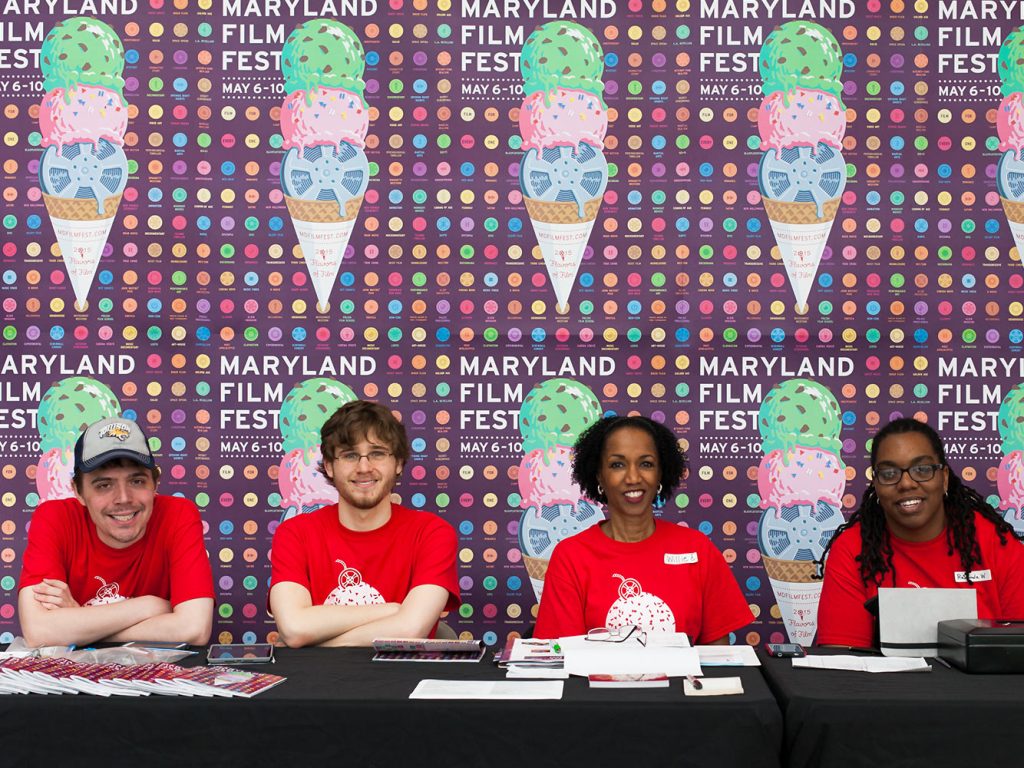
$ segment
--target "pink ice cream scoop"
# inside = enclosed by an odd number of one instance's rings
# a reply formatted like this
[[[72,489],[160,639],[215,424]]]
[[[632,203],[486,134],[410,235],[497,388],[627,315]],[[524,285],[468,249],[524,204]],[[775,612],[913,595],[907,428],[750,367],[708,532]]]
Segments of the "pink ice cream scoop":
[[[551,91],[538,91],[525,98],[520,111],[519,121],[523,152],[561,146],[576,146],[582,142],[589,144],[598,149],[603,149],[608,123],[607,111],[596,96],[580,90],[557,88]]]
[[[1021,92],[1015,92],[1001,100],[997,113],[997,131],[1000,142],[998,147],[1000,152],[1005,152],[1012,149],[1019,155],[1024,146],[1024,105]]]
[[[997,478],[997,486],[1003,510],[1015,509],[1017,519],[1024,519],[1024,453],[1018,449],[1003,458],[998,469]]]
[[[42,455],[37,465],[36,480],[37,491],[41,502],[57,499],[73,498],[75,494],[72,486],[73,454],[70,448],[63,449],[53,448]]]
[[[822,449],[797,446],[793,451],[773,450],[762,459],[758,474],[758,485],[762,509],[774,508],[779,511],[784,507],[802,504],[815,504],[821,499],[836,507],[841,507],[841,500],[845,487],[845,472],[840,460],[833,454]]]
[[[311,456],[307,458],[306,451],[296,448],[284,456],[280,465],[278,480],[283,508],[296,507],[301,511],[303,507],[333,504],[338,501],[337,491],[323,476],[317,468],[321,458],[319,447],[311,450]]]
[[[560,445],[548,450],[536,449],[526,454],[520,465],[518,479],[522,508],[533,506],[538,508],[562,504],[575,504],[583,495],[571,478],[572,449]]]
[[[369,122],[368,110],[359,96],[344,89],[318,87],[314,93],[299,89],[286,97],[282,106],[280,123],[284,149],[302,148],[320,145],[335,145],[341,142],[346,142],[358,148],[364,148]]]
[[[798,88],[788,91],[776,91],[763,100],[758,113],[758,129],[762,142],[760,147],[763,152],[773,147],[778,153],[783,149],[802,146],[815,147],[820,141],[841,150],[846,128],[846,112],[836,97],[821,91]]]
[[[56,88],[47,93],[40,106],[39,123],[43,146],[55,145],[59,148],[66,144],[81,142],[97,143],[101,138],[119,146],[123,145],[128,122],[128,108],[114,91],[97,86],[79,85],[68,93],[62,88]]]

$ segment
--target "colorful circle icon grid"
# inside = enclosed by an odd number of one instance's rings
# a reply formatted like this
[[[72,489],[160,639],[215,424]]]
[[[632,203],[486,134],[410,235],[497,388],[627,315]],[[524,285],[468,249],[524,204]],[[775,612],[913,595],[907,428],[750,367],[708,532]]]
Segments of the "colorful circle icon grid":
[[[537,602],[522,543],[520,408],[533,385],[562,376],[589,386],[605,413],[650,415],[673,428],[690,457],[690,475],[660,515],[705,532],[723,552],[757,617],[737,641],[779,641],[787,632],[758,541],[762,509],[757,470],[765,454],[756,414],[774,385],[797,377],[821,383],[836,399],[845,484],[840,509],[849,516],[866,484],[869,438],[897,414],[924,417],[946,437],[955,469],[998,507],[999,403],[1024,377],[1024,271],[997,185],[999,81],[994,56],[1015,20],[950,20],[935,2],[820,0],[808,3],[841,47],[846,130],[840,146],[845,186],[806,303],[798,305],[759,190],[759,51],[788,6],[718,1],[612,0],[571,4],[603,49],[607,185],[566,304],[559,303],[522,195],[521,52],[529,33],[550,18],[497,14],[503,4],[416,0],[361,3],[366,13],[340,16],[363,43],[369,125],[364,148],[369,178],[358,218],[325,302],[320,302],[282,192],[281,47],[295,20],[207,0],[147,0],[133,13],[103,15],[125,46],[127,184],[84,305],[79,305],[42,196],[40,34],[59,19],[14,14],[7,40],[0,41],[4,215],[0,232],[0,472],[0,642],[16,634],[17,579],[44,450],[36,419],[46,389],[71,376],[90,377],[111,390],[124,414],[147,425],[163,470],[160,490],[194,499],[202,511],[217,594],[215,636],[227,643],[274,639],[274,625],[266,610],[271,536],[286,510],[279,474],[285,449],[278,417],[286,394],[303,380],[325,377],[400,411],[414,455],[396,490],[402,503],[437,511],[456,528],[462,606],[448,623],[495,646],[531,626]]]

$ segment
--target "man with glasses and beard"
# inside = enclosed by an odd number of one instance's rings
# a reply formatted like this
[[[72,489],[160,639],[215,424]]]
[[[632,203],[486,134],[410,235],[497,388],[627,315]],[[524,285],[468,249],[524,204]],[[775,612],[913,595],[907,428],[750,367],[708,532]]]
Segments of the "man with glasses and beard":
[[[412,510],[391,501],[391,493],[411,452],[403,425],[383,405],[357,400],[340,407],[321,428],[321,471],[338,491],[339,503],[287,520],[278,527],[272,544],[272,579],[269,601],[282,641],[289,646],[369,646],[376,637],[422,638],[433,636],[441,613],[459,606],[455,561],[457,537],[453,528],[433,513]]]

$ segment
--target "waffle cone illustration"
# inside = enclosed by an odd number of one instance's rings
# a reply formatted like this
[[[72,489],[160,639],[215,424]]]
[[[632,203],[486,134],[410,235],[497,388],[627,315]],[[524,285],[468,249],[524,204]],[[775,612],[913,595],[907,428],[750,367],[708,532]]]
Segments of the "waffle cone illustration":
[[[803,644],[810,644],[816,632],[817,609],[822,589],[822,579],[814,579],[815,567],[814,562],[804,561],[782,560],[763,556],[762,562],[767,572],[776,601],[791,641]]]
[[[825,201],[821,217],[815,202],[789,202],[763,197],[763,201],[795,298],[800,306],[806,305],[833,224],[837,215],[840,199],[836,197]]]
[[[601,197],[590,199],[584,205],[583,217],[579,216],[579,205],[571,202],[556,202],[536,200],[526,197],[524,201],[559,305],[566,305],[582,261],[583,253],[586,247],[601,205]]]
[[[1008,198],[1001,196],[1001,200],[1004,211],[1020,257],[1024,264],[1024,202],[1012,200]]]
[[[535,593],[539,596],[542,590],[547,568],[549,563],[549,559],[528,556],[524,556],[523,560],[529,576],[535,587]]]
[[[336,201],[305,200],[285,195],[286,203],[291,217],[307,268],[314,286],[319,306],[325,308],[336,279],[363,200],[363,194],[345,201],[345,216],[340,215],[340,207]]]
[[[99,213],[95,200],[62,198],[44,193],[43,197],[75,296],[78,310],[84,309],[88,294],[122,197],[118,194],[106,197],[103,204],[103,212]]]

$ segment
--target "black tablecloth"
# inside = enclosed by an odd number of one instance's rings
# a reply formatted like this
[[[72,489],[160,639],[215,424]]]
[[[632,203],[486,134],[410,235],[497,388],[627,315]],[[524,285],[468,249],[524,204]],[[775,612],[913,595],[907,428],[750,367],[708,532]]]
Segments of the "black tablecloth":
[[[608,766],[615,768],[678,766],[778,766],[782,735],[782,715],[758,668],[706,670],[710,676],[740,675],[746,692],[742,696],[685,698],[678,678],[666,689],[590,689],[583,678],[567,679],[562,701],[420,701],[407,698],[420,679],[502,679],[504,673],[487,660],[476,664],[371,662],[372,651],[361,649],[278,649],[278,662],[265,670],[289,677],[286,682],[250,700],[149,697],[141,699],[76,696],[0,696],[0,765],[128,765],[135,767],[225,765],[247,768],[255,765],[365,767],[421,766],[542,768],[546,766]]]
[[[1023,765],[1024,676],[1002,675],[998,676],[970,675],[932,661],[932,672],[876,674],[822,670],[793,669],[790,659],[773,659],[762,655],[763,671],[783,711],[785,720],[784,762],[788,767],[883,768],[1001,765]]]

